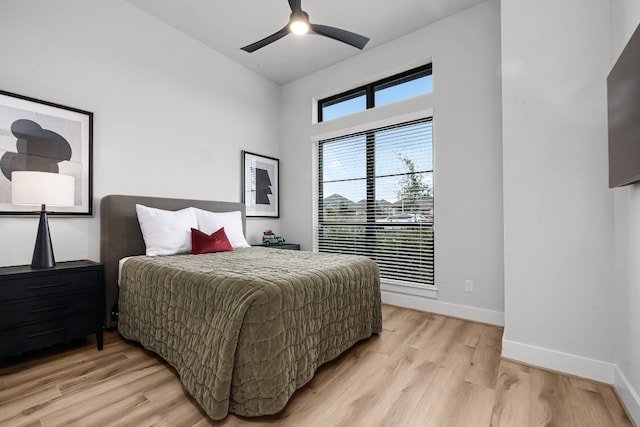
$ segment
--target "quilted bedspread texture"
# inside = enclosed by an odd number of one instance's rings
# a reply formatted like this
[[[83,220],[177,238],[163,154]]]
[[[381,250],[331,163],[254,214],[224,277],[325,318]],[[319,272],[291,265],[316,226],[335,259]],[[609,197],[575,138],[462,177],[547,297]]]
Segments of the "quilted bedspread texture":
[[[125,337],[139,342],[162,357],[177,370],[184,385],[212,419],[222,419],[230,412],[244,416],[257,416],[277,413],[283,408],[293,393],[309,381],[320,365],[333,359],[357,342],[381,331],[382,325],[379,272],[377,264],[366,257],[270,249],[257,247],[203,255],[180,255],[156,257],[133,257],[126,261],[121,272],[119,304],[120,312],[118,331]]]

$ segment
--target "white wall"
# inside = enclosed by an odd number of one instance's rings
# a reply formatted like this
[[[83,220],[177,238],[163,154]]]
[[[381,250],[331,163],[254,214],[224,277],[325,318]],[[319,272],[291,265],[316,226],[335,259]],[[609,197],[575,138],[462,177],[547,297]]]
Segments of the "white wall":
[[[429,299],[401,301],[417,308],[468,317],[495,323],[502,323],[503,299],[502,203],[500,91],[500,16],[498,0],[491,0],[394,41],[363,53],[353,58],[286,85],[282,87],[281,154],[283,205],[282,231],[289,241],[301,242],[303,249],[312,249],[312,179],[315,172],[312,162],[313,150],[311,140],[314,136],[331,133],[339,127],[355,127],[370,121],[382,122],[396,116],[411,115],[417,110],[432,110],[434,119],[435,199],[435,279],[439,292],[437,303]],[[433,94],[313,126],[313,100],[359,86],[427,62],[433,58]],[[464,293],[464,279],[473,279],[476,292]]]
[[[0,51],[3,55],[0,70],[0,89],[43,100],[94,112],[94,181],[95,215],[91,218],[50,218],[50,226],[57,261],[86,258],[99,260],[99,199],[106,194],[129,194],[240,201],[240,153],[242,149],[278,157],[279,87],[194,40],[183,35],[122,0],[103,1],[93,0],[3,0],[0,6]],[[0,217],[0,234],[2,241],[0,266],[30,263],[37,225],[37,219]],[[278,221],[248,220],[248,239],[257,242],[264,227],[276,227]]]
[[[616,317],[615,328],[615,355],[616,371],[614,381],[619,394],[636,420],[640,420],[640,261],[640,189],[640,183],[613,190],[615,215],[615,266],[614,285],[615,297],[614,301]],[[613,0],[612,36],[613,46],[612,66],[640,22],[640,2],[633,0]]]
[[[553,0],[502,0],[502,84],[504,187],[505,313],[503,356],[612,383],[613,337],[613,212],[612,192],[608,189],[606,95],[605,80],[610,67],[611,4],[609,0],[569,0],[560,2]]]

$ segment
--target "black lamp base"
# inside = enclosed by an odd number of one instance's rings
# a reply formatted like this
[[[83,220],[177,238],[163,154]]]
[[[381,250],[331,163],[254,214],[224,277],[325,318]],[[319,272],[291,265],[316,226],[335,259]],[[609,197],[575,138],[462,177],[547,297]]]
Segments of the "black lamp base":
[[[45,205],[42,205],[40,215],[39,225],[32,260],[31,267],[35,269],[50,268],[55,267],[55,261],[48,224],[48,218]]]

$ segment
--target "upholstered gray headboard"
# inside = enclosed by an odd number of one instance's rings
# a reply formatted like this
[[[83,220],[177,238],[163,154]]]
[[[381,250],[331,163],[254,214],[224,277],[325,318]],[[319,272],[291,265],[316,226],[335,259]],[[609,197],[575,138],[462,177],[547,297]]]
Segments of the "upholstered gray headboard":
[[[135,205],[140,204],[151,207],[168,210],[177,210],[189,207],[195,207],[214,212],[241,211],[242,215],[243,229],[246,236],[246,214],[245,205],[241,203],[229,202],[194,200],[122,195],[109,195],[102,198],[100,211],[101,223],[100,260],[104,264],[105,276],[105,301],[106,327],[112,327],[117,324],[111,318],[111,310],[118,300],[118,261],[126,256],[145,255],[145,245],[137,218]]]

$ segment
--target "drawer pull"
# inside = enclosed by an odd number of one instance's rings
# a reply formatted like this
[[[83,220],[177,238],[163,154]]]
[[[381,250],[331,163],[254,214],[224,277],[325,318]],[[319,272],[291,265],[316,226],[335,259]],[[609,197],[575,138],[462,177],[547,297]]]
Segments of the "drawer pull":
[[[47,307],[36,309],[31,310],[26,313],[28,314],[34,314],[51,311],[59,310],[68,308],[70,306],[67,304],[65,305],[60,305]]]
[[[58,287],[64,286],[68,286],[70,284],[67,282],[58,282],[60,283],[55,283],[39,285],[28,286],[29,291],[30,290],[35,290],[47,288]]]
[[[27,338],[35,338],[41,336],[47,335],[63,331],[69,328],[65,327],[62,327],[64,328],[59,328],[45,331],[28,335]]]

